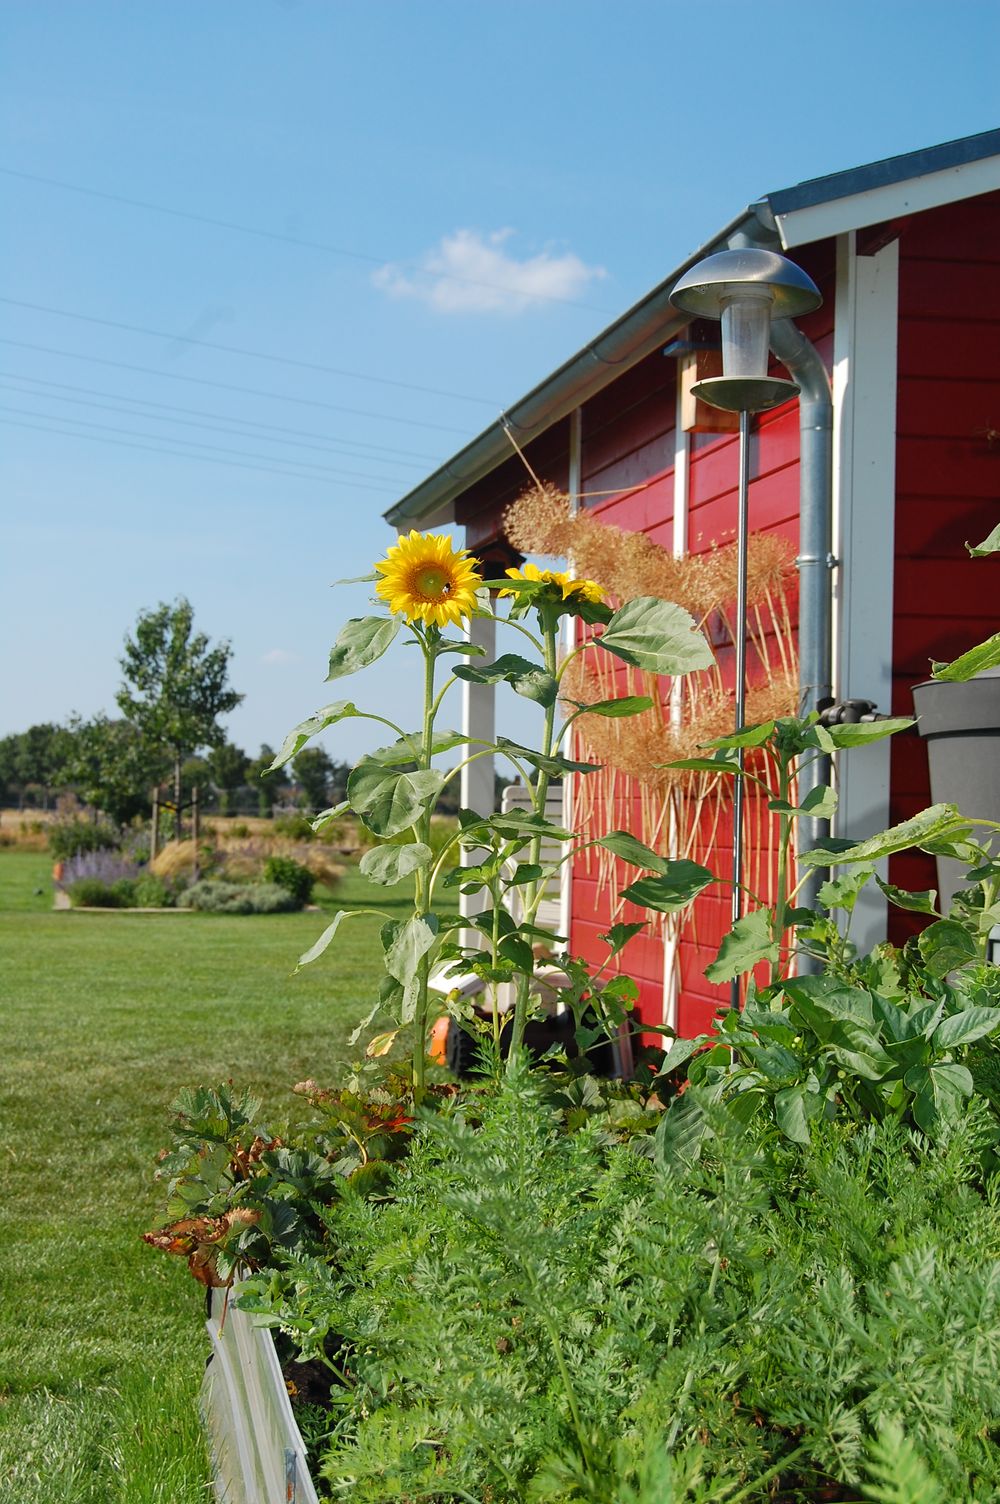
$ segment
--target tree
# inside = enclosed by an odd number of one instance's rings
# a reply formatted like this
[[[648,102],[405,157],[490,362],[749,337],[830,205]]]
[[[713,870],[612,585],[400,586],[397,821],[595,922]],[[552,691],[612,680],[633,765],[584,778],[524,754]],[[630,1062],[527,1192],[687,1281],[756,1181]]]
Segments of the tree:
[[[331,782],[335,772],[335,765],[325,750],[319,747],[310,747],[300,752],[294,760],[293,766],[295,779],[302,788],[308,807],[315,811],[323,810],[329,802]]]
[[[262,744],[258,757],[250,762],[247,769],[247,779],[251,787],[256,788],[258,792],[260,816],[269,817],[280,793],[285,792],[290,788],[290,780],[285,766],[273,772],[266,772],[274,758],[275,752],[268,744]]]
[[[122,824],[148,810],[150,789],[166,772],[166,762],[162,753],[148,747],[137,728],[129,722],[99,715],[88,721],[73,717],[68,728],[67,751],[62,772],[62,783],[75,789],[84,803],[99,809]]]
[[[225,741],[209,751],[208,762],[214,784],[220,793],[220,813],[227,816],[230,812],[231,797],[247,782],[249,760],[245,752],[231,742]]]
[[[24,808],[25,794],[32,788],[42,791],[43,807],[47,808],[51,791],[62,783],[62,770],[67,755],[69,734],[66,729],[51,723],[40,723],[29,727],[26,731],[6,737],[0,743],[0,786],[4,795],[16,792],[19,808]]]
[[[229,664],[233,649],[227,640],[213,647],[205,634],[193,632],[193,608],[183,596],[172,605],[162,603],[153,611],[140,613],[133,638],[126,636],[124,655],[120,661],[125,680],[116,698],[119,708],[140,733],[148,748],[163,750],[172,761],[178,835],[181,827],[182,771],[184,760],[203,748],[219,746],[225,738],[217,718],[235,709],[244,697],[228,687]]]

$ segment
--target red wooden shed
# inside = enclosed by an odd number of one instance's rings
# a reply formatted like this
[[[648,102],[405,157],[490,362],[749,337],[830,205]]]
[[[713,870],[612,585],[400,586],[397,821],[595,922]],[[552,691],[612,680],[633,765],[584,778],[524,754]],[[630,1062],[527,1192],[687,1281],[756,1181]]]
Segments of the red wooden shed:
[[[911,685],[927,676],[930,659],[949,659],[996,630],[1000,581],[995,560],[969,561],[964,543],[982,539],[996,523],[1000,493],[1000,129],[811,181],[763,197],[741,212],[681,266],[386,514],[401,529],[460,524],[470,549],[486,552],[503,538],[503,512],[525,486],[527,472],[510,439],[514,438],[534,472],[618,528],[646,533],[679,560],[731,539],[736,521],[737,439],[688,395],[690,381],[711,367],[711,330],[693,324],[669,302],[674,283],[700,257],[734,245],[761,245],[789,255],[811,275],[823,293],[823,307],[771,341],[773,350],[803,388],[801,397],[754,420],[750,530],[785,537],[830,600],[830,662],[819,683],[801,685],[803,705],[829,690],[835,699],[863,698],[896,715],[912,714]],[[680,934],[636,939],[626,953],[646,1021],[670,1021],[683,1035],[704,1029],[725,994],[701,974],[728,925],[726,901],[704,895]],[[836,773],[839,802],[834,833],[858,838],[910,816],[930,801],[926,751],[914,732],[846,756]],[[581,857],[565,895],[572,952],[597,957],[613,894]],[[903,937],[909,919],[876,895],[866,899],[853,931],[862,944]],[[889,878],[904,887],[934,887],[932,859],[910,854],[893,859]],[[467,685],[467,729],[489,734],[494,715],[492,690]],[[464,801],[474,808],[492,807],[492,769],[471,763]],[[725,871],[725,822],[714,830],[714,870]],[[639,796],[623,785],[614,823],[628,823],[629,800]],[[816,548],[816,517],[828,519],[829,550]],[[489,624],[474,624],[490,651]],[[807,506],[813,521],[799,535]]]

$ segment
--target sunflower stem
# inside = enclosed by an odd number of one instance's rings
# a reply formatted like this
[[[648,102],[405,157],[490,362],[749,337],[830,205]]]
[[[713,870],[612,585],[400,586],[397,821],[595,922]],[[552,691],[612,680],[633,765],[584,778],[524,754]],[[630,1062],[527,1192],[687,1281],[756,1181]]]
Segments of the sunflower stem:
[[[533,970],[518,976],[507,1074],[514,1074],[523,1048]],[[555,678],[557,666],[558,615],[554,616],[540,608],[539,615],[543,638],[544,665],[547,672]],[[524,923],[533,926],[545,887],[544,877],[527,885],[524,903]],[[543,768],[539,770],[532,789],[533,814],[544,819],[550,776]],[[552,704],[546,707],[542,748],[545,759],[553,755],[556,703],[554,699]],[[542,836],[540,832],[532,838],[529,861],[533,866],[540,863]]]
[[[418,963],[418,992],[414,1022],[413,1090],[415,1103],[419,1105],[425,1096],[427,1048],[429,955],[425,954]],[[421,646],[424,656],[424,703],[420,769],[430,769],[432,756],[435,709],[434,676],[437,653],[435,639],[438,634],[434,626],[428,626],[421,636]],[[417,917],[423,917],[426,912],[429,894],[428,877],[422,868],[415,873],[414,909]],[[427,808],[420,817],[415,832],[418,841],[429,845],[431,824],[431,809]]]

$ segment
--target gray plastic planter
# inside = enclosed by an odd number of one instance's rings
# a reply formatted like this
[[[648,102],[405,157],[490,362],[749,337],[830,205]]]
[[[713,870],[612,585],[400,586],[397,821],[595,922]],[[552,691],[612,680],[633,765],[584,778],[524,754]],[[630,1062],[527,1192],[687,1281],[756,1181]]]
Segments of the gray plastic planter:
[[[989,670],[964,683],[929,681],[914,686],[913,695],[919,730],[928,747],[932,801],[956,804],[964,815],[1000,821],[1000,669]],[[962,864],[948,858],[937,858],[941,906],[945,913],[964,874]]]
[[[303,1440],[295,1421],[271,1334],[234,1306],[234,1290],[220,1331],[224,1291],[211,1290],[211,1313],[207,1326],[213,1347],[202,1388],[201,1403],[213,1467],[216,1500],[221,1504],[318,1504],[317,1494],[308,1471]]]

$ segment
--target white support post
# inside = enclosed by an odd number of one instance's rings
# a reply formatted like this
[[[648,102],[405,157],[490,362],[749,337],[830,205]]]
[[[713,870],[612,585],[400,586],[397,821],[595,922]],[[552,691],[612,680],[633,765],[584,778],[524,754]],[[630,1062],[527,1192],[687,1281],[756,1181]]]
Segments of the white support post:
[[[676,387],[673,493],[673,558],[680,560],[687,556],[688,549],[688,524],[690,457],[690,436],[683,426],[682,411],[683,396],[679,363]],[[662,1023],[676,1030],[678,1015],[678,928],[680,919],[672,920],[664,941]],[[670,720],[673,727],[680,727],[683,711],[683,681],[676,677],[671,684],[670,705]],[[677,856],[678,835],[675,820],[672,814],[668,838],[668,850],[672,858]]]
[[[875,701],[881,713],[891,714],[894,549],[899,241],[893,241],[873,256],[857,255],[854,231],[838,238],[833,387],[834,415],[834,553],[840,563],[835,575],[834,628],[834,692],[837,699],[863,698]],[[833,833],[859,840],[889,825],[890,743],[888,739],[837,757],[838,808]],[[887,901],[872,884],[862,892],[852,922],[851,938],[864,950],[886,939]]]
[[[463,680],[462,687],[462,735],[489,742],[495,742],[495,686],[474,684]],[[460,796],[462,806],[484,815],[493,814],[495,803],[494,756],[484,755],[465,765],[460,772]],[[475,617],[471,620],[467,632],[468,640],[484,650],[485,658],[471,661],[491,662],[496,656],[496,623],[491,619]],[[464,917],[480,912],[486,907],[489,896],[485,891],[475,895],[460,894],[460,912]],[[477,930],[469,928],[461,932],[461,943],[472,946],[483,941]],[[463,851],[463,865],[472,865],[479,859],[475,852]],[[479,749],[472,747],[464,749],[467,756]]]

